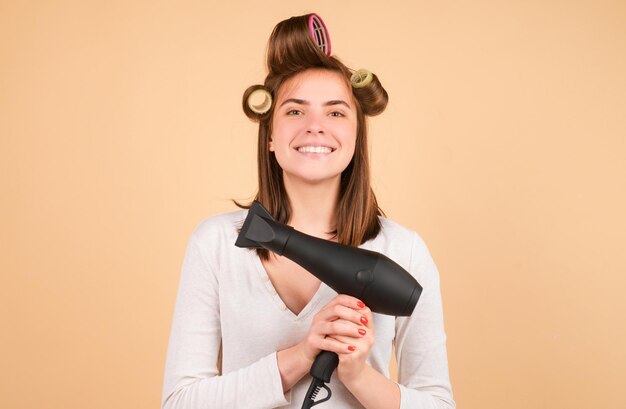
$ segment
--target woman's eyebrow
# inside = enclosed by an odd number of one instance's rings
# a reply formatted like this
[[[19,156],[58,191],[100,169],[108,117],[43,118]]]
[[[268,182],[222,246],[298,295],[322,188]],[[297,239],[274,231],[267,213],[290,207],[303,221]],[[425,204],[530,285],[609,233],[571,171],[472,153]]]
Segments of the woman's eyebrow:
[[[343,105],[350,109],[350,107],[348,103],[342,100],[332,100],[325,103],[324,106],[341,105]]]
[[[284,100],[280,105],[281,107],[286,104],[292,102],[290,103],[294,103],[302,105],[310,105],[310,102],[302,99],[292,98],[291,98]],[[349,104],[346,102],[342,100],[331,100],[329,101],[328,101],[323,104],[324,106],[343,105],[347,107],[348,108],[350,108]]]
[[[280,107],[288,103],[294,103],[302,105],[309,105],[309,102],[301,99],[294,98],[290,98],[285,100],[280,104]]]

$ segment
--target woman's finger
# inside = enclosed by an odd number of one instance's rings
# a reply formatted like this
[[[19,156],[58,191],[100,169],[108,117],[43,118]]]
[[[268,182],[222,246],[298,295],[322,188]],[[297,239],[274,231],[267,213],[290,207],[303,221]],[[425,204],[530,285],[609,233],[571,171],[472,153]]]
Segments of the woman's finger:
[[[320,349],[323,350],[337,353],[338,354],[344,354],[354,352],[356,349],[355,342],[350,342],[348,337],[348,342],[341,341],[333,337],[329,336],[330,337],[326,337],[320,341]]]
[[[326,306],[316,315],[315,319],[319,321],[331,321],[339,319],[350,321],[358,325],[366,325],[369,319],[362,313],[368,311],[367,307],[357,307],[355,309],[351,299],[346,301],[344,298],[343,302],[339,300],[330,303]]]
[[[339,335],[350,337],[361,337],[367,334],[367,330],[365,326],[356,324],[352,322],[343,319],[339,319],[331,322],[326,322],[320,323],[318,329],[319,333],[325,336],[341,336]]]

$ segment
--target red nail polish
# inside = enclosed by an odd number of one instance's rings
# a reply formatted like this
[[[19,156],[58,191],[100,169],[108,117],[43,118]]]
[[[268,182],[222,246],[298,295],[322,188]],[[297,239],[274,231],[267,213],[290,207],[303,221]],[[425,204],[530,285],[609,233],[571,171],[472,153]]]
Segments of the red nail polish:
[[[361,317],[360,321],[365,325],[367,325],[368,321],[367,318],[363,317]]]
[[[356,347],[355,349],[355,346],[349,346],[348,349],[350,351],[355,351]]]
[[[359,301],[357,301],[357,306],[360,308],[364,308],[365,306],[365,304],[363,302]]]
[[[359,329],[358,331],[360,335],[364,336],[365,334],[366,336],[366,331],[363,329]]]

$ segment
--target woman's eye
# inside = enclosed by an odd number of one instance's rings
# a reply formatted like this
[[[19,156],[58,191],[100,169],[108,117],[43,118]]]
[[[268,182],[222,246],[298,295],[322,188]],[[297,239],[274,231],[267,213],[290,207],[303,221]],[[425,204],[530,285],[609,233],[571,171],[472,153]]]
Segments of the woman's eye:
[[[346,116],[342,113],[337,111],[332,111],[330,115],[334,117],[341,117]]]
[[[301,111],[296,109],[292,109],[292,110],[287,111],[287,115],[301,115],[302,113]]]

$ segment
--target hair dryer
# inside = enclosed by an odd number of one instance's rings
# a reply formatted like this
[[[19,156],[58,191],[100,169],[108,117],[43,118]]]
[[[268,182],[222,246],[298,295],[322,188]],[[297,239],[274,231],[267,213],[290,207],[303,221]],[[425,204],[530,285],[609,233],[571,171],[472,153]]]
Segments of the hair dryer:
[[[397,316],[408,316],[413,312],[422,290],[420,284],[404,269],[386,256],[376,252],[340,244],[308,235],[276,221],[259,202],[254,201],[236,241],[235,246],[246,248],[265,248],[279,255],[284,256],[300,265],[338,293],[350,295],[360,299],[374,312]],[[302,408],[309,408],[330,399],[331,391],[326,385],[338,364],[338,357],[334,352],[322,351],[317,357],[311,368],[311,375],[313,379]],[[321,387],[325,388],[328,394],[325,398],[319,401],[314,400]]]

